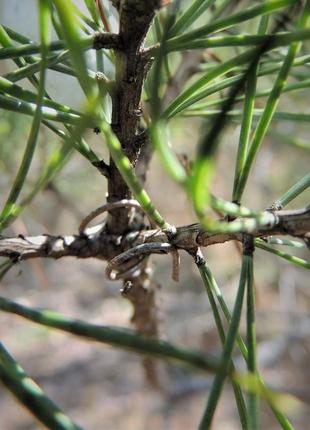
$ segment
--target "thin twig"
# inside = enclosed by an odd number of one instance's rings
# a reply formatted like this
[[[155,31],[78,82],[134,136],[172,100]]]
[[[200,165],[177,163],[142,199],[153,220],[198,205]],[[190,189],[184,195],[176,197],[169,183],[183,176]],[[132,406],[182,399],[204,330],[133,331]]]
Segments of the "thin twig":
[[[96,4],[99,11],[100,16],[104,26],[106,32],[111,32],[110,26],[106,16],[105,10],[100,0],[96,0]]]
[[[172,260],[172,278],[175,282],[179,282],[180,263],[180,256],[178,251],[177,248],[175,248],[171,250]]]
[[[109,211],[123,207],[128,207],[141,208],[140,204],[136,200],[132,199],[124,199],[119,201],[105,204],[97,208],[84,218],[80,224],[79,229],[79,233],[82,234],[85,230],[87,225],[94,219],[98,216],[107,211]]]
[[[174,247],[168,243],[154,242],[156,243],[147,243],[136,246],[120,254],[112,259],[108,264],[106,269],[106,273],[107,277],[113,280],[122,278],[127,280],[129,274],[134,277],[135,272],[138,271],[139,267],[143,261],[145,257],[153,253],[162,254],[162,253],[166,254],[173,251]],[[129,261],[138,259],[138,261],[128,269],[127,268],[124,273],[120,271]],[[130,273],[127,273],[129,269]],[[135,276],[138,276],[138,272]]]

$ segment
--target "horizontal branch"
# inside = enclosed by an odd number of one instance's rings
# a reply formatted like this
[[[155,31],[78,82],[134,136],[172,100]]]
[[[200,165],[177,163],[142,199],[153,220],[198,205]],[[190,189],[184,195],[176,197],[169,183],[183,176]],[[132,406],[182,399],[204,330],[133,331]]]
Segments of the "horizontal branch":
[[[120,242],[126,250],[142,244],[153,243],[169,243],[176,249],[190,250],[198,246],[204,247],[233,240],[242,240],[243,233],[249,233],[256,237],[263,237],[279,235],[289,235],[294,237],[309,238],[310,226],[310,207],[298,210],[267,212],[269,223],[262,226],[256,218],[239,218],[229,223],[230,231],[235,226],[240,228],[236,232],[208,232],[199,224],[194,224],[178,227],[174,235],[167,235],[164,230],[145,230],[130,233],[124,236],[119,236],[106,233],[103,226],[93,227],[78,235],[60,236],[43,235],[27,237],[21,235],[17,237],[0,237],[0,256],[8,257],[17,262],[17,261],[40,257],[57,259],[66,256],[71,256],[79,258],[89,258],[93,257],[102,259],[110,260],[120,253],[119,248]],[[152,247],[150,247],[150,253],[152,253]]]
[[[25,260],[38,257],[58,259],[67,256],[71,256],[79,258],[87,258],[94,257],[108,259],[112,252],[111,248],[108,242],[110,238],[104,237],[101,239],[99,235],[88,235],[84,234],[76,235],[54,236],[45,234],[36,236],[27,236],[19,235],[18,237],[8,238],[2,237],[0,240],[0,256],[8,257],[17,262],[21,260]]]

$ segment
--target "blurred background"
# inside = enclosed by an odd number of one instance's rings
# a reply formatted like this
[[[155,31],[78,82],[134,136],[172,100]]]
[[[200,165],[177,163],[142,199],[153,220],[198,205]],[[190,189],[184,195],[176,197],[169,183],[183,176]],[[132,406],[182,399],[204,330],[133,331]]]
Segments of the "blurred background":
[[[169,364],[158,363],[159,388],[151,387],[145,377],[140,358],[134,354],[79,340],[71,336],[37,326],[16,316],[0,313],[0,335],[3,342],[32,378],[38,382],[50,397],[84,428],[90,430],[195,430],[199,423],[212,379]],[[255,271],[259,368],[266,381],[272,388],[292,394],[297,400],[284,405],[296,429],[306,430],[310,417],[310,383],[309,360],[310,356],[309,275],[306,271],[261,250],[255,250]],[[0,284],[1,294],[33,307],[47,307],[71,316],[99,324],[129,327],[132,311],[131,306],[120,294],[121,284],[105,279],[105,265],[102,261],[65,258],[58,261],[36,260],[19,263],[9,271]],[[11,226],[3,233],[7,236],[43,234],[75,234],[82,218],[105,201],[106,181],[85,159],[75,152],[65,167]],[[169,257],[152,257],[154,278],[158,284],[157,298],[161,337],[177,344],[217,354],[221,348],[206,295],[198,273],[190,258],[182,253],[180,283],[171,280],[171,261]],[[274,133],[266,138],[245,194],[244,204],[251,208],[260,209],[267,207],[309,170],[309,147],[297,146],[285,135],[309,143],[309,125],[280,121],[274,124]],[[4,203],[18,167],[31,124],[31,118],[0,111],[0,204]],[[184,192],[170,180],[154,155],[148,176],[147,189],[166,219],[177,226],[197,222]],[[203,252],[229,304],[233,304],[240,271],[240,257],[234,242],[210,247]],[[239,133],[238,126],[231,123],[224,134],[217,157],[213,188],[216,195],[229,199],[231,195],[236,150]],[[7,391],[0,387],[0,430],[34,430],[40,428]],[[194,156],[201,120],[188,118],[174,121],[171,130],[173,144],[177,153],[190,159]],[[214,429],[233,430],[240,429],[231,386],[227,384],[214,421]],[[49,155],[61,142],[47,130],[43,128],[25,191],[34,183]],[[306,92],[284,96],[281,103],[289,112],[309,112]],[[53,94],[71,98],[75,91],[71,77],[64,86],[51,75],[49,80]],[[15,21],[21,1],[0,3],[1,13],[8,25]],[[18,22],[26,27],[18,30],[34,38],[30,17],[36,3],[27,0],[27,18],[21,16]],[[262,430],[279,429],[267,405],[262,401]],[[98,154],[107,160],[107,153],[101,137],[89,134],[87,141]],[[309,193],[305,192],[288,207],[303,208],[309,201]],[[0,73],[12,70],[12,62],[0,64]],[[297,254],[306,258],[305,250]],[[241,332],[245,328],[242,320]]]

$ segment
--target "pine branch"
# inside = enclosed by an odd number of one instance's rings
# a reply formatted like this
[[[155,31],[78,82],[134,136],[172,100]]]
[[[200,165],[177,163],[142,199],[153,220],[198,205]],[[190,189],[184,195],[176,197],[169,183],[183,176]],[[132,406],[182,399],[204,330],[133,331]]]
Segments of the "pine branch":
[[[106,260],[110,260],[119,252],[118,243],[123,242],[123,248],[131,252],[135,246],[144,245],[144,254],[159,252],[153,243],[161,244],[168,243],[167,233],[162,230],[143,230],[133,233],[126,234],[122,236],[109,234],[100,226],[90,229],[91,233],[85,232],[79,235],[57,236],[50,235],[7,237],[0,237],[0,256],[8,257],[15,261],[26,260],[32,258],[52,258],[56,259],[68,256],[80,258],[98,258]],[[198,246],[205,247],[233,240],[242,241],[243,233],[250,233],[255,238],[282,235],[288,235],[299,238],[308,239],[310,231],[310,206],[304,209],[285,211],[265,212],[270,224],[264,225],[255,224],[255,218],[238,218],[228,224],[239,223],[241,227],[239,231],[231,233],[224,233],[208,232],[199,223],[178,227],[175,235],[168,240],[172,249],[190,250]],[[97,230],[96,234],[92,232]]]

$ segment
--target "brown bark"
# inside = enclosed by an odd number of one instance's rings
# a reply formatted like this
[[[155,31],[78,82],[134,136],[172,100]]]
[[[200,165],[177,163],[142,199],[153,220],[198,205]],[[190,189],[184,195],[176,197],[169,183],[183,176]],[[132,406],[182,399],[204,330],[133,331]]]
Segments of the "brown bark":
[[[241,241],[244,233],[249,233],[247,230],[234,233],[216,233],[207,231],[198,223],[189,225],[178,227],[175,234],[170,240],[171,248],[161,251],[151,246],[147,248],[147,244],[167,244],[168,239],[166,233],[161,230],[140,230],[135,234],[129,233],[123,236],[107,233],[103,226],[98,226],[78,235],[58,236],[44,235],[29,237],[20,236],[11,238],[7,237],[0,237],[0,256],[9,257],[16,261],[39,257],[46,258],[60,258],[66,256],[74,256],[78,258],[100,258],[108,261],[115,255],[120,254],[119,242],[121,237],[122,248],[130,250],[134,259],[134,247],[145,244],[145,256],[154,252],[171,252],[175,249],[188,251],[198,246],[205,247],[234,240]],[[272,213],[273,222],[266,226],[258,226],[249,232],[253,237],[266,237],[280,235],[287,235],[308,240],[310,235],[310,207],[304,209],[288,211],[277,211]]]
[[[139,135],[138,124],[142,115],[141,102],[141,96],[144,79],[149,66],[148,56],[144,56],[144,40],[157,10],[162,5],[159,0],[142,1],[138,0],[115,0],[114,5],[119,11],[119,37],[121,41],[121,48],[116,49],[115,78],[115,85],[112,97],[112,128],[119,140],[123,149],[133,166],[139,165],[139,177],[143,184],[145,180],[151,152],[148,148],[149,143],[148,139],[144,139]],[[155,289],[145,272],[135,279],[132,293],[127,295],[134,308],[134,316],[133,321],[138,331],[145,335],[154,336],[158,334],[157,325],[156,308],[154,294]],[[124,207],[109,213],[106,226],[106,232],[119,235],[144,227],[142,212],[135,214],[136,210]],[[131,193],[127,185],[122,178],[112,158],[110,158],[107,202],[112,203],[119,200],[131,198]],[[155,373],[151,359],[147,359],[144,363],[147,375],[153,384]],[[122,243],[118,253],[125,250]],[[141,149],[144,144],[141,158]]]
[[[112,129],[117,136],[125,153],[131,162],[135,166],[138,160],[143,143],[147,144],[138,135],[138,125],[142,112],[140,104],[142,88],[149,61],[143,54],[145,36],[155,15],[155,9],[159,7],[158,1],[143,2],[135,0],[124,0],[114,5],[119,9],[120,21],[120,27],[118,36],[122,45],[115,51],[116,56],[115,84],[112,99]],[[108,186],[108,203],[130,198],[131,194],[129,188],[123,180],[112,159],[110,159],[110,164]],[[130,229],[130,212],[126,207],[109,214],[107,225],[108,232],[116,234],[122,234]]]

